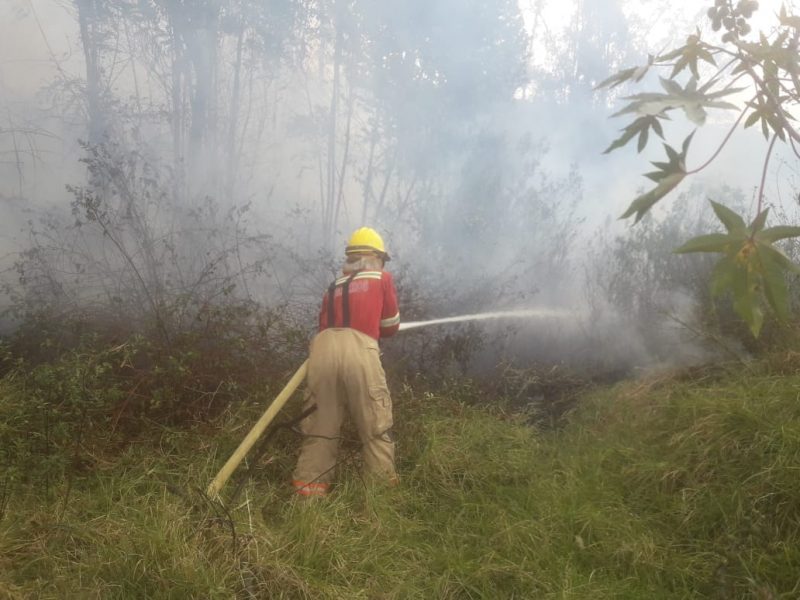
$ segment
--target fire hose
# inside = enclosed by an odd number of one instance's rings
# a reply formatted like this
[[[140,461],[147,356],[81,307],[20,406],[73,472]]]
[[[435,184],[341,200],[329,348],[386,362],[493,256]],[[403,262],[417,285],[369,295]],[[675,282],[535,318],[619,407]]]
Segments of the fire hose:
[[[207,491],[207,495],[212,498],[218,498],[219,492],[249,451],[302,382],[306,377],[308,361],[306,359],[297,370],[283,389],[249,432],[209,485]]]

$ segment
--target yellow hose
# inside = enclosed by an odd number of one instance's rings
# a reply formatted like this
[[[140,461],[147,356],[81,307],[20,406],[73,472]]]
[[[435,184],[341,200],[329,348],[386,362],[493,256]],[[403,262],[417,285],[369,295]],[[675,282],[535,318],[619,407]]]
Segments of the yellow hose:
[[[217,499],[222,488],[249,451],[306,376],[308,360],[306,360],[297,370],[284,388],[253,427],[209,485],[207,491],[208,496]]]

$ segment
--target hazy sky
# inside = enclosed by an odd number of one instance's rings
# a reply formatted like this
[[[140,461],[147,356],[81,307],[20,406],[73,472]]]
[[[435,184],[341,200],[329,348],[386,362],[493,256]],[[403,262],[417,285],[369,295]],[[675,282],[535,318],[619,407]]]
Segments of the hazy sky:
[[[60,70],[80,77],[83,66],[76,24],[70,3],[62,0],[0,0],[0,109],[13,110],[15,106],[26,108],[36,101],[37,92]],[[647,183],[630,170],[641,164],[640,172],[647,168],[646,161],[629,147],[606,156],[599,155],[626,120],[621,118],[598,124],[596,111],[586,116],[593,121],[585,125],[581,124],[582,114],[575,114],[576,126],[563,128],[551,127],[542,132],[548,135],[553,149],[548,158],[554,167],[566,170],[578,160],[589,190],[603,188],[602,195],[611,199],[602,203],[590,203],[587,210],[598,218],[618,214],[638,187]],[[708,3],[695,0],[677,0],[667,3],[655,0],[623,1],[613,4],[620,9],[646,39],[649,51],[656,52],[682,41],[697,23],[704,23]],[[542,7],[542,20],[538,25],[538,36],[532,42],[533,61],[541,69],[559,59],[553,51],[569,33],[575,14],[576,3],[565,0],[520,0],[529,29],[533,27],[533,7]],[[749,132],[733,144],[702,177],[713,179],[724,178],[747,189],[755,185],[760,175],[758,169],[738,168],[758,160],[760,136]],[[694,155],[698,160],[712,150],[723,129],[710,126],[698,133]],[[773,19],[781,4],[781,0],[762,0],[754,22],[755,26]],[[722,127],[735,116],[733,111],[713,111],[709,119]],[[584,127],[597,127],[607,130],[586,147]],[[644,154],[651,160],[660,160],[662,151],[656,144]],[[773,178],[793,178],[793,167],[786,165]],[[619,108],[618,104],[608,106],[608,114]],[[676,123],[672,128],[679,131],[683,125]],[[586,155],[594,156],[593,161],[585,161]],[[644,90],[631,88],[630,93]]]
[[[43,80],[47,80],[59,66],[68,70],[81,68],[80,49],[77,45],[76,25],[69,4],[61,0],[1,0],[0,5],[0,85],[15,96],[24,96],[35,92]],[[688,34],[693,23],[702,22],[708,3],[695,0],[675,0],[668,2],[657,0],[620,0],[617,4],[625,15],[642,28],[641,35],[651,42],[649,50],[656,53],[666,45],[681,41]],[[541,7],[542,21],[539,32],[553,41],[568,32],[575,14],[576,0],[519,0],[529,30],[533,28],[533,7]],[[772,20],[782,4],[793,6],[793,0],[760,0],[760,7],[752,21],[756,29]],[[542,67],[557,58],[545,54],[544,39],[534,39],[533,60]]]

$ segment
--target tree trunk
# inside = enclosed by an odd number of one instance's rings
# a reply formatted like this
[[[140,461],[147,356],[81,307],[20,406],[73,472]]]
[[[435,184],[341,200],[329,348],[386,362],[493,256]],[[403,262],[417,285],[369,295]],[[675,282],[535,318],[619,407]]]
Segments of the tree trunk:
[[[328,137],[327,178],[325,210],[323,222],[323,237],[326,247],[331,248],[335,233],[334,216],[334,210],[336,190],[336,152],[337,118],[340,88],[340,75],[342,54],[343,32],[340,26],[339,11],[340,2],[334,2],[334,10],[333,23],[335,34],[333,65],[333,83],[329,117]]]
[[[87,109],[88,139],[91,144],[97,144],[101,142],[107,131],[107,122],[102,102],[100,81],[101,75],[98,44],[99,28],[96,0],[76,0],[75,4],[77,9],[81,40],[86,67],[86,95]]]
[[[344,137],[345,135],[341,169],[338,175],[338,189],[337,194],[336,207],[332,224],[332,233],[335,233],[338,222],[340,210],[344,202],[344,189],[350,149],[351,133],[355,97],[351,88],[348,97],[347,116]]]
[[[200,8],[199,24],[191,26],[186,35],[186,44],[193,69],[193,86],[191,92],[191,113],[189,159],[189,169],[192,185],[191,194],[216,194],[217,177],[216,158],[216,75],[218,38],[220,9],[218,0],[212,0]]]
[[[237,41],[236,56],[234,72],[233,88],[231,94],[230,121],[229,123],[226,155],[226,191],[229,199],[234,197],[238,167],[238,157],[236,143],[237,136],[238,118],[240,110],[241,82],[241,75],[244,35],[244,19],[240,24]]]
[[[373,123],[373,128],[371,137],[369,155],[366,174],[363,187],[363,200],[361,218],[361,224],[366,223],[369,203],[372,195],[372,185],[375,151],[378,138],[378,119],[376,117]]]

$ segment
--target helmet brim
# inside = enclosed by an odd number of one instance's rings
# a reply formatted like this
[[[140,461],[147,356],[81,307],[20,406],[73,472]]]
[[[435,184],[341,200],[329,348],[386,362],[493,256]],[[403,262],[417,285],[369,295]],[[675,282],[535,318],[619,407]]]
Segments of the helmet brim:
[[[347,246],[345,250],[345,255],[356,254],[373,254],[377,255],[385,262],[389,262],[391,259],[388,253],[385,252],[371,246]]]

